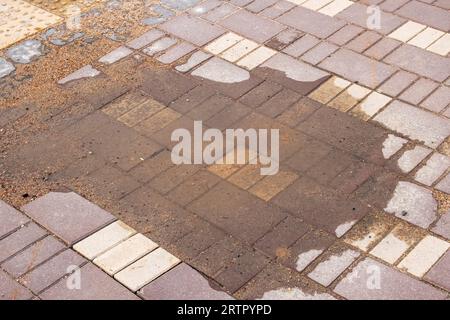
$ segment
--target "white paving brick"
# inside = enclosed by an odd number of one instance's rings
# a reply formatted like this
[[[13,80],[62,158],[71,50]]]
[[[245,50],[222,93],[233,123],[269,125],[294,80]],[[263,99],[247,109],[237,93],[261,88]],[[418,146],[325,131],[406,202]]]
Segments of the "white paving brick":
[[[408,42],[410,44],[424,49],[431,45],[434,42],[444,35],[444,32],[441,31],[430,27],[428,27],[413,38]]]
[[[297,5],[300,5],[306,2],[307,1],[309,0],[286,0]]]
[[[245,39],[234,45],[234,46],[223,52],[220,55],[222,58],[231,62],[235,62],[258,47],[257,43],[247,39]]]
[[[422,277],[448,249],[450,245],[448,242],[432,236],[427,236],[399,263],[398,267],[405,270],[414,275],[418,277]]]
[[[392,134],[389,134],[385,141],[384,140],[383,145],[382,152],[385,159],[389,159],[401,149],[407,142],[407,140],[400,137],[398,137]]]
[[[258,48],[240,60],[239,60],[237,64],[250,70],[251,70],[258,66],[267,60],[275,54],[276,54],[276,51],[271,49],[264,46]]]
[[[325,14],[329,16],[334,16],[340,12],[344,10],[353,4],[355,2],[353,2],[349,0],[335,0],[330,3],[324,7],[319,10],[320,13]]]
[[[389,103],[392,99],[392,98],[377,92],[372,92],[369,96],[357,106],[356,110],[364,113],[369,118],[373,117],[376,113]]]
[[[116,62],[130,55],[130,54],[134,51],[126,47],[123,46],[116,49],[105,55],[99,59],[99,62],[105,64],[111,64]]]
[[[396,261],[407,251],[410,246],[407,242],[397,237],[394,232],[389,233],[381,242],[374,247],[370,253],[374,256],[379,258],[391,264],[395,264]]]
[[[424,184],[430,186],[440,177],[446,172],[450,165],[450,158],[444,155],[438,153],[434,153],[422,168],[418,170],[415,176],[415,180]]]
[[[115,279],[116,279],[131,290],[135,292],[162,274],[176,266],[180,261],[180,260],[162,248],[158,248],[126,268],[115,275]]]
[[[114,275],[118,272],[145,255],[158,248],[158,245],[143,235],[141,234],[137,234],[124,241],[96,258],[93,262],[110,275]]]
[[[392,33],[388,35],[388,37],[404,42],[408,41],[420,32],[426,28],[426,26],[412,21],[408,21],[408,22],[392,32]]]
[[[450,34],[447,33],[442,37],[439,39],[434,43],[426,49],[430,51],[440,55],[445,56],[449,53],[450,53]]]
[[[304,7],[313,10],[318,10],[333,1],[331,0],[308,0],[301,5]]]
[[[414,149],[405,151],[401,157],[399,158],[397,163],[399,168],[405,173],[408,173],[414,169],[421,162],[433,151],[429,149],[422,146],[416,146]]]
[[[126,239],[130,237],[136,233],[136,231],[121,221],[117,221],[98,231],[92,235],[74,245],[74,249],[90,260],[92,260],[98,256],[116,245]]]
[[[234,45],[243,39],[242,37],[234,33],[230,32],[220,37],[209,44],[205,47],[205,50],[213,54],[217,55],[221,53]]]

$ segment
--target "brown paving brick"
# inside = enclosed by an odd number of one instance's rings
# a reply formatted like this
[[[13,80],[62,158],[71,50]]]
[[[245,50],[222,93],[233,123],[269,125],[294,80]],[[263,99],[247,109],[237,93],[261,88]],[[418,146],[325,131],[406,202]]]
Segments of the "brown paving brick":
[[[248,164],[241,168],[230,177],[227,180],[233,184],[245,190],[246,190],[252,186],[260,180],[264,178],[260,172],[261,166],[258,164],[252,165],[254,164]]]
[[[340,237],[345,231],[346,227],[350,227],[352,223],[356,222],[368,212],[368,207],[355,198],[346,198],[338,194],[333,190],[321,186],[312,180],[304,177],[299,179],[292,185],[275,197],[273,202],[312,225],[327,231]]]
[[[149,185],[156,190],[160,191],[162,193],[166,193],[168,192],[180,184],[185,180],[190,177],[194,174],[201,169],[202,166],[198,165],[177,165],[170,168],[159,175],[150,181]]]
[[[281,169],[277,174],[271,175],[265,177],[250,188],[248,191],[252,194],[265,201],[269,201],[278,194],[284,190],[295,181],[298,177],[298,175],[291,171],[283,169]]]
[[[240,98],[241,102],[251,107],[257,107],[269,99],[282,90],[282,86],[276,83],[269,81],[265,81],[250,91]]]
[[[138,181],[144,183],[148,181],[154,177],[167,169],[173,165],[171,158],[171,153],[165,150],[145,160],[129,171],[129,174],[133,177]]]
[[[355,38],[345,45],[346,48],[353,50],[357,52],[361,53],[363,52],[374,44],[379,40],[382,38],[379,34],[373,31],[365,31],[365,32]]]
[[[128,126],[132,127],[136,125],[140,122],[150,117],[165,108],[163,105],[152,99],[148,99],[147,101],[132,109],[119,117],[118,120]]]
[[[301,172],[306,172],[310,168],[318,163],[322,159],[326,157],[331,151],[332,147],[317,140],[311,138],[307,138],[305,142],[303,147],[285,162],[289,165],[289,166]]]
[[[17,253],[46,235],[45,231],[37,225],[35,223],[31,222],[0,241],[0,263]]]
[[[80,266],[87,262],[86,260],[71,249],[67,249],[39,266],[32,271],[23,276],[19,281],[21,283],[37,294],[45,289],[66,275],[67,275],[70,266]]]
[[[366,50],[364,54],[368,56],[377,60],[381,60],[394,50],[402,44],[398,41],[394,39],[388,38],[382,38],[381,40],[368,49]]]
[[[199,105],[188,113],[187,116],[194,120],[202,120],[204,121],[209,119],[218,113],[225,108],[230,107],[235,102],[231,98],[224,96],[220,94],[217,94],[212,96]]]
[[[139,123],[135,128],[136,130],[145,135],[151,137],[155,133],[160,130],[164,128],[174,121],[180,118],[181,114],[175,111],[170,108],[165,108],[151,117]]]
[[[123,95],[112,102],[103,107],[101,110],[105,113],[109,115],[114,118],[117,118],[134,108],[145,102],[149,97],[140,91],[133,91]]]
[[[307,233],[311,228],[305,224],[298,219],[289,216],[281,222],[265,235],[255,243],[255,247],[268,255],[272,257],[277,257],[284,254],[291,245],[295,243],[298,239]]]
[[[72,192],[68,193],[58,193],[52,192],[31,202],[23,207],[22,210],[33,219],[52,232],[68,244],[72,244],[91,234],[115,220],[114,216],[78,195]]]
[[[124,287],[118,282],[109,276],[91,263],[88,263],[80,269],[81,283],[81,289],[77,290],[71,289],[67,286],[67,279],[63,278],[57,283],[39,295],[40,298],[44,300],[136,300],[139,298],[130,291]]]
[[[329,41],[337,45],[342,46],[344,45],[364,31],[365,30],[357,26],[351,24],[345,26],[341,29],[329,37],[328,40]]]
[[[180,113],[185,114],[210,97],[214,94],[214,90],[207,86],[199,86],[194,88],[170,104],[170,108]]]
[[[263,201],[252,196],[245,191],[238,188],[226,182],[221,182],[203,196],[192,203],[188,208],[212,223],[236,237],[242,239],[251,244],[263,235],[284,218],[286,214],[275,208],[268,205]]]
[[[184,129],[188,130],[193,137],[194,131],[194,120],[186,116],[182,116],[177,119],[171,122],[163,128],[156,132],[151,135],[151,138],[160,144],[171,150],[173,146],[179,142],[177,141],[172,141],[172,134],[175,130],[180,129]],[[202,126],[204,130],[207,128],[204,124]]]
[[[259,112],[272,118],[276,117],[291,106],[300,99],[301,96],[297,93],[288,89],[284,89],[272,97],[260,106],[257,110]]]
[[[347,154],[341,151],[334,149],[323,158],[310,168],[310,169],[306,171],[306,175],[314,179],[320,183],[326,185],[339,174],[349,167],[354,159]]]
[[[210,172],[201,170],[197,173],[193,175],[185,180],[168,194],[168,197],[180,205],[184,206],[188,204],[205,193],[209,190],[221,180],[218,177]]]
[[[346,194],[350,194],[366,181],[374,174],[376,170],[376,166],[372,165],[372,164],[360,161],[352,161],[349,167],[333,178],[329,185],[339,191]]]
[[[231,126],[240,119],[251,112],[251,108],[248,107],[238,102],[237,102],[223,109],[218,113],[206,121],[206,125],[212,128],[216,128],[220,130],[223,130]]]
[[[2,268],[11,275],[16,278],[22,275],[31,270],[51,257],[64,249],[65,247],[64,245],[53,237],[49,236],[35,243],[6,262],[2,264]]]
[[[311,99],[305,97],[291,107],[286,110],[275,119],[290,127],[295,127],[308,118],[323,105]]]
[[[99,156],[92,154],[86,156],[72,163],[66,167],[59,171],[52,174],[48,180],[57,181],[61,179],[66,179],[70,180],[73,179],[77,179],[84,176],[89,174],[97,170],[106,165],[107,165],[107,161]]]
[[[0,226],[0,239],[7,235],[24,224],[30,220],[21,213],[12,207],[8,205],[4,202],[0,200],[0,220],[2,223]]]
[[[450,31],[450,13],[446,10],[417,1],[411,1],[395,12],[399,15],[434,28],[436,28],[446,32]]]
[[[140,70],[140,75],[143,79],[142,90],[149,94],[155,99],[167,106],[167,105],[195,87],[197,82],[192,78],[188,78],[173,71],[145,68]]]
[[[0,300],[30,300],[33,296],[31,292],[14,280],[11,277],[1,270],[0,271]]]

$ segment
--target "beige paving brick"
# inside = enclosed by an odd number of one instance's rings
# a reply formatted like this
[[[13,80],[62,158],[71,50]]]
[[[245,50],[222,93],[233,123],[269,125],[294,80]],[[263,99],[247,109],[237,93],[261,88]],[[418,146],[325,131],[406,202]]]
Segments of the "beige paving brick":
[[[97,257],[93,262],[110,275],[113,275],[136,261],[150,252],[158,248],[158,245],[143,235],[141,234],[137,234],[126,240],[109,250]]]
[[[301,5],[304,7],[316,11],[333,1],[334,0],[308,0]]]
[[[344,10],[353,4],[355,2],[353,2],[349,0],[334,0],[319,10],[319,12],[325,14],[329,16],[334,16],[340,12]]]
[[[427,50],[443,56],[447,56],[450,52],[450,33],[449,35],[448,33],[439,39],[434,43],[427,48]]]
[[[298,175],[292,172],[286,171],[281,171],[276,174],[271,176],[267,176],[258,182],[252,187],[249,190],[249,192],[262,199],[268,201],[286,188],[293,182],[298,178]]]
[[[92,260],[98,256],[136,233],[136,231],[124,223],[120,221],[116,221],[85,239],[79,242],[74,245],[74,249],[81,254],[87,258]]]
[[[450,243],[440,239],[433,236],[427,236],[399,263],[398,267],[405,270],[410,273],[418,277],[422,277],[435,263],[450,247]]]
[[[276,54],[276,51],[271,49],[264,46],[262,46],[247,55],[237,62],[238,65],[248,69],[251,70],[255,68],[267,60],[275,54]]]
[[[344,242],[345,242],[366,252],[375,244],[389,231],[391,227],[391,222],[382,215],[369,215],[364,218],[358,223],[345,235]]]
[[[265,177],[260,174],[260,165],[254,165],[250,164],[243,167],[229,178],[228,181],[236,185],[245,190],[246,190]]]
[[[118,120],[128,126],[132,127],[136,125],[142,121],[148,118],[164,108],[164,106],[153,100],[149,99],[150,100],[142,104],[127,112],[118,118]]]
[[[351,85],[351,82],[341,78],[334,76],[328,80],[317,89],[310,94],[309,97],[314,100],[318,101],[324,104],[326,104],[329,102],[340,93]]]
[[[176,120],[182,116],[181,114],[177,112],[170,108],[166,108],[155,114],[149,118],[139,123],[135,128],[141,133],[150,135],[162,129],[171,123],[171,122]]]
[[[352,112],[360,114],[363,119],[367,120],[371,118],[380,110],[384,107],[390,102],[392,101],[392,98],[377,92],[372,92],[356,107],[352,111]]]
[[[138,290],[175,266],[180,263],[180,260],[162,248],[158,248],[126,268],[115,275],[114,278],[131,290],[134,291]]]
[[[228,33],[220,37],[209,44],[205,47],[205,50],[213,54],[217,55],[228,49],[240,41],[243,40],[243,37],[231,32]]]
[[[395,30],[390,34],[389,33],[388,37],[404,42],[410,41],[409,40],[411,39],[426,28],[426,26],[412,21],[408,21],[408,22],[404,24],[400,27]]]
[[[235,62],[240,59],[247,54],[251,52],[259,46],[256,42],[246,39],[244,39],[225,51],[220,54],[220,57],[231,62]]]
[[[128,94],[121,98],[109,104],[102,109],[103,112],[114,118],[117,118],[129,111],[135,108],[146,101],[147,97],[143,95],[138,92],[135,92]]]
[[[413,38],[407,42],[410,44],[422,48],[426,48],[432,44],[434,42],[444,35],[444,32],[441,31],[430,27],[428,27]]]
[[[242,167],[242,165],[222,164],[217,164],[209,166],[207,170],[216,175],[220,177],[225,179],[227,178],[237,171]]]
[[[352,108],[368,95],[371,91],[368,89],[363,87],[356,84],[353,84],[335,98],[328,104],[329,106],[339,110],[345,112]]]

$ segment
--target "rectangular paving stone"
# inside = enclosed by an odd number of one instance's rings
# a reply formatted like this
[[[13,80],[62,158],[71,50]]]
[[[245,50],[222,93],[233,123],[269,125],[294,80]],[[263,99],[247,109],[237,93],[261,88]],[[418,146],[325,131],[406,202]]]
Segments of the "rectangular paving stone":
[[[154,42],[149,46],[143,49],[144,53],[150,56],[154,56],[171,47],[177,43],[177,40],[173,38],[169,37],[163,37]]]
[[[284,89],[278,93],[265,102],[264,104],[257,109],[259,112],[273,118],[278,116],[285,110],[298,101],[302,97],[294,91],[288,89]]]
[[[425,49],[445,34],[441,31],[430,27],[427,27],[426,29],[422,31],[408,42],[409,44]]]
[[[45,231],[37,225],[35,223],[31,222],[0,241],[0,263],[23,249],[46,235]]]
[[[360,254],[358,252],[348,249],[341,252],[335,253],[331,252],[323,257],[321,262],[308,274],[308,277],[323,285],[327,287],[348,267],[356,260]]]
[[[179,264],[180,260],[162,248],[158,248],[118,273],[113,277],[134,292],[138,290],[162,274],[168,271]]]
[[[112,64],[130,55],[130,54],[134,52],[128,48],[122,46],[112,51],[99,59],[99,62],[105,64]]]
[[[430,186],[440,177],[445,173],[450,166],[450,158],[444,155],[438,153],[434,153],[428,160],[425,165],[416,172],[415,176],[415,180],[424,184]]]
[[[445,298],[445,293],[425,283],[415,279],[390,267],[384,265],[370,258],[366,258],[357,265],[344,279],[339,282],[334,291],[345,298],[352,300],[441,300]],[[380,282],[373,281],[375,274],[379,275]]]
[[[444,214],[443,214],[436,224],[432,229],[432,231],[439,235],[440,235],[450,240],[450,213],[448,212]]]
[[[9,276],[4,272],[0,269],[0,300],[30,300],[33,296],[31,292]]]
[[[431,282],[448,291],[450,291],[450,251],[448,251],[430,270],[425,277],[426,280]]]
[[[125,240],[134,235],[136,231],[121,221],[117,221],[113,223],[100,230],[83,240],[77,243],[73,247],[74,249],[85,257],[91,260]]]
[[[383,60],[389,64],[395,65],[403,69],[423,76],[439,82],[445,81],[450,75],[450,61],[447,59],[422,49],[406,44],[401,46]]]
[[[271,49],[264,46],[261,46],[237,62],[238,65],[245,68],[249,70],[251,70],[255,68],[267,60],[271,57],[276,54],[276,51]]]
[[[225,30],[219,26],[211,24],[207,22],[196,17],[192,17],[187,15],[180,15],[166,22],[160,26],[160,30],[161,29],[177,37],[199,46],[202,46],[218,37],[223,34]]]
[[[140,36],[130,41],[126,44],[129,47],[133,49],[138,50],[148,45],[154,41],[164,36],[164,33],[159,30],[155,29],[150,29],[152,30],[148,31]]]
[[[294,4],[288,1],[280,0],[282,1],[277,1],[274,5],[263,10],[260,14],[265,17],[267,18],[274,19],[280,16],[291,9],[295,6]]]
[[[337,77],[333,76],[328,80],[324,83],[317,89],[310,94],[309,95],[310,98],[321,103],[326,104],[334,98],[340,93],[351,85],[350,81]]]
[[[259,43],[262,43],[268,40],[277,34],[285,28],[283,25],[272,20],[267,19],[244,10],[239,10],[239,11],[226,18],[220,22],[221,25],[245,37],[255,41]]]
[[[344,45],[364,31],[365,30],[360,27],[350,24],[345,26],[335,33],[331,35],[327,40],[337,45],[342,46]]]
[[[412,84],[418,77],[418,76],[408,72],[400,70],[378,88],[378,92],[384,93],[393,97],[395,97]]]
[[[311,10],[318,11],[318,10],[333,1],[331,0],[307,0],[307,1],[302,3],[301,6],[307,8]]]
[[[400,95],[400,99],[405,101],[414,105],[419,105],[420,102],[434,90],[438,87],[438,84],[434,82],[427,79],[421,78]]]
[[[95,258],[93,262],[111,276],[123,269],[157,248],[158,245],[146,237],[141,234],[137,234],[122,242]]]
[[[400,257],[410,248],[413,243],[412,241],[408,239],[407,232],[411,230],[409,230],[402,225],[398,225],[370,251],[370,254],[383,260],[393,265],[397,262]]]
[[[0,221],[2,221],[0,228],[0,239],[16,229],[20,227],[29,221],[27,217],[15,209],[4,202],[0,200]]]
[[[365,120],[372,118],[373,116],[389,103],[391,102],[392,98],[374,91],[368,95],[357,107],[352,110],[353,113],[357,113]]]
[[[67,249],[37,267],[32,271],[21,277],[18,281],[31,290],[36,294],[37,294],[55,283],[66,275],[70,273],[71,267],[75,266],[80,267],[87,262],[86,260],[71,249]]]
[[[335,16],[346,21],[357,25],[366,29],[369,29],[368,22],[368,6],[358,3],[354,4]],[[380,28],[375,30],[376,31],[383,34],[388,34],[405,22],[405,19],[400,18],[396,15],[386,12],[380,11],[380,19],[381,23]]]
[[[301,57],[302,60],[312,64],[315,65],[319,63],[325,59],[327,57],[336,51],[338,48],[337,46],[328,42],[321,42],[321,43],[317,45],[317,46],[310,50]]]
[[[2,264],[2,268],[11,275],[17,278],[31,270],[51,257],[64,249],[65,247],[64,245],[53,237],[49,236],[35,243],[6,262]]]
[[[338,74],[346,79],[354,81],[374,89],[392,75],[396,71],[393,67],[348,50],[346,49],[340,49],[329,57],[319,64],[319,67]]]
[[[235,6],[225,2],[220,6],[207,13],[207,14],[203,16],[203,18],[211,22],[215,23],[229,15],[238,10],[239,8]]]
[[[81,285],[80,290],[67,285],[67,282],[72,280],[66,278],[62,279],[38,296],[43,300],[138,300],[139,298],[90,262],[79,269]]]
[[[25,213],[70,245],[89,235],[115,220],[114,216],[78,195],[74,193],[58,193],[52,192],[35,200],[22,208]]]
[[[211,284],[211,282],[197,271],[184,263],[180,264],[151,283],[142,288],[138,293],[144,300],[228,300],[233,299],[231,296],[224,292],[214,288]]]
[[[366,97],[371,91],[366,88],[356,84],[352,84],[335,98],[331,101],[330,101],[328,105],[333,108],[337,109],[343,112],[345,112],[352,108]]]
[[[427,50],[432,52],[443,56],[447,56],[450,51],[450,34],[447,33],[427,48]]]
[[[345,9],[354,4],[354,2],[349,0],[333,0],[325,6],[320,9],[319,12],[325,14],[329,16],[334,16]]]
[[[417,166],[433,151],[429,149],[421,146],[416,146],[414,149],[408,150],[404,152],[397,162],[398,167],[400,168],[402,172],[407,173],[411,172]]]
[[[446,120],[435,115],[412,106],[398,101],[394,101],[390,105],[374,118],[374,120],[382,124],[390,129],[394,130],[412,138],[422,141],[428,146],[432,148],[435,148],[441,144],[450,134],[450,123]]]
[[[342,21],[308,9],[300,7],[296,7],[278,18],[276,20],[284,24],[313,35],[319,38],[323,39],[328,37],[337,31],[346,24]]]
[[[282,31],[274,37],[265,43],[266,46],[275,50],[280,51],[304,35],[304,33],[294,29],[290,28]]]
[[[431,111],[438,113],[445,109],[449,104],[450,106],[450,89],[449,87],[441,86],[430,95],[421,105],[423,107]]]
[[[274,82],[266,80],[240,98],[241,102],[251,107],[257,107],[275,95],[282,90],[282,86]]]
[[[412,274],[418,277],[422,277],[450,247],[450,243],[435,237],[431,236],[427,236],[399,263],[398,268],[403,269]]]
[[[424,24],[441,30],[446,32],[450,31],[450,13],[445,10],[422,2],[416,1],[411,1],[406,4],[396,11],[396,14],[419,22]]]
[[[276,174],[271,176],[267,176],[263,179],[258,182],[253,186],[249,190],[249,192],[262,199],[266,201],[270,200],[285,189],[297,179],[298,175],[293,172],[287,171],[281,171]]]
[[[225,51],[220,54],[220,57],[226,60],[231,62],[235,62],[258,47],[258,45],[256,42],[246,39],[244,39]]]
[[[283,52],[284,52],[294,57],[298,57],[302,55],[309,50],[315,46],[320,42],[320,40],[308,34],[307,34],[302,37],[284,49]]]
[[[435,188],[448,194],[450,194],[450,174],[447,174],[436,186]]]
[[[190,71],[190,70],[208,59],[213,55],[206,53],[202,51],[196,51],[187,59],[186,63],[176,66],[175,69],[180,72],[186,72]]]
[[[205,50],[213,54],[217,55],[228,49],[233,46],[239,42],[243,40],[243,38],[235,33],[229,32],[213,41],[206,46],[205,45]]]
[[[360,53],[364,52],[366,49],[370,47],[382,38],[379,34],[373,31],[366,31],[352,40],[344,46],[347,48]]]
[[[400,27],[398,28],[390,34],[387,36],[389,37],[396,40],[403,42],[407,42],[410,40],[426,28],[426,25],[420,24],[416,22],[412,21],[408,21]]]
[[[260,12],[266,8],[273,5],[278,1],[276,0],[256,0],[246,6],[246,9],[252,12],[256,13]]]
[[[186,42],[182,42],[182,43],[176,45],[168,50],[163,54],[156,59],[164,64],[168,64],[172,63],[188,54],[196,49],[196,47]]]
[[[387,56],[390,53],[401,45],[401,42],[398,41],[393,39],[387,38],[382,38],[382,39],[364,52],[365,55],[369,57],[373,58],[377,60],[381,60]]]

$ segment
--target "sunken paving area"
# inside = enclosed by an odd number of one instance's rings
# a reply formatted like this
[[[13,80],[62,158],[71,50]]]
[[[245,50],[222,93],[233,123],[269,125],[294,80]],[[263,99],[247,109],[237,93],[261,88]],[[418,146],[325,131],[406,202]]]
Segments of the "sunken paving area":
[[[0,299],[450,299],[450,2],[446,0],[362,0],[253,0],[113,1],[22,1],[0,0],[0,273]],[[182,127],[192,133],[195,119],[203,121],[204,129],[280,129],[279,173],[261,176],[259,164],[173,164],[171,132]],[[371,4],[380,10],[380,25],[370,19]],[[78,6],[78,20],[73,20],[66,4]],[[13,19],[13,11],[26,17],[22,22]]]

